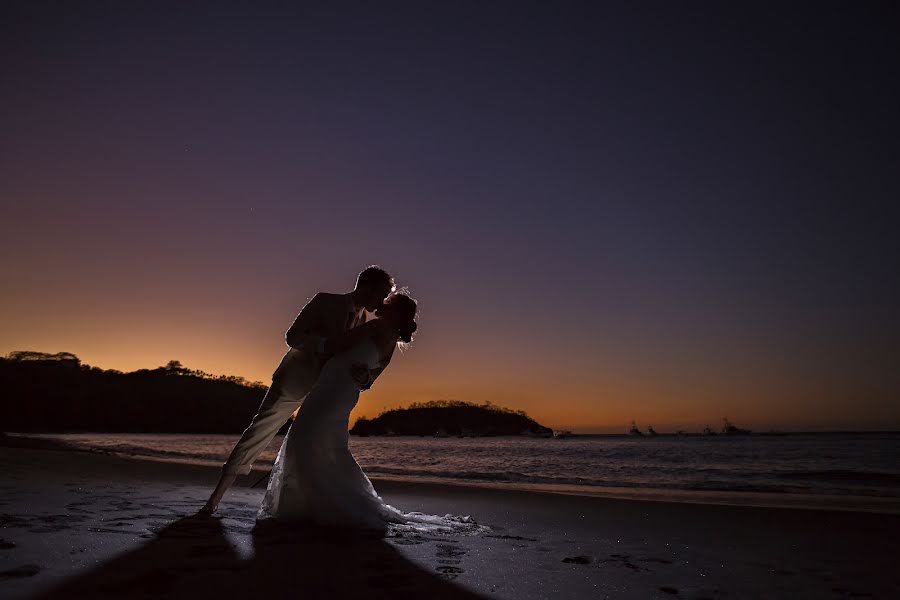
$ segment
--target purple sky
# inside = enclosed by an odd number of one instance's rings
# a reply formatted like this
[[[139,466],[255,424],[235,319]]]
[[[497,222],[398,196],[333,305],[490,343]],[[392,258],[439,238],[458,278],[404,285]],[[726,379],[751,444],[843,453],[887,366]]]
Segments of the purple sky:
[[[0,179],[2,185],[0,350],[72,351],[96,366],[129,370],[179,359],[189,367],[268,381],[284,349],[283,333],[307,298],[318,290],[348,291],[358,270],[373,262],[388,268],[421,303],[418,341],[362,399],[357,415],[430,398],[489,400],[526,411],[551,427],[620,432],[632,418],[663,428],[717,426],[722,416],[755,428],[900,429],[900,302],[897,200],[900,195],[900,131],[896,18],[875,8],[838,3],[780,4],[628,3],[602,9],[591,3],[326,3],[314,9],[284,3],[8,2],[0,14]]]

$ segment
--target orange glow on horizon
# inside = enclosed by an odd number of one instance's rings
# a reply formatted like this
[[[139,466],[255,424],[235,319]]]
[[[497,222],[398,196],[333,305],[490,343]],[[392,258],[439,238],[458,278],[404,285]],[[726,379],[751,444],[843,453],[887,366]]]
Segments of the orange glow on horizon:
[[[718,430],[724,417],[752,430],[839,430],[848,428],[840,405],[824,406],[813,416],[801,409],[807,402],[796,402],[793,411],[782,404],[778,396],[770,396],[767,403],[753,404],[758,393],[729,391],[728,398],[714,387],[685,389],[660,381],[650,384],[620,376],[596,374],[596,380],[550,369],[532,378],[499,360],[486,368],[475,366],[466,377],[452,378],[440,367],[441,361],[417,360],[418,343],[403,353],[397,353],[394,360],[372,389],[362,394],[359,404],[351,414],[351,424],[361,416],[373,417],[385,410],[434,399],[456,399],[479,403],[491,402],[496,405],[523,411],[545,426],[578,432],[625,433],[632,419],[643,429],[651,425],[659,432],[698,431],[707,425]],[[73,352],[87,365],[126,372],[160,366],[172,359],[181,361],[185,367],[215,374],[236,375],[268,385],[282,354],[275,344],[260,343],[268,348],[257,353],[239,353],[230,336],[202,336],[182,328],[180,337],[175,331],[171,337],[145,329],[145,344],[113,351],[107,347],[109,334],[87,336],[84,343],[78,345],[74,339],[56,347],[39,338],[33,343],[7,343],[4,352],[23,349],[53,352],[63,350]],[[814,398],[799,388],[780,390],[783,398]],[[877,420],[857,423],[856,429],[884,429]],[[430,353],[433,349],[426,347],[423,353]],[[777,394],[774,388],[767,393]]]

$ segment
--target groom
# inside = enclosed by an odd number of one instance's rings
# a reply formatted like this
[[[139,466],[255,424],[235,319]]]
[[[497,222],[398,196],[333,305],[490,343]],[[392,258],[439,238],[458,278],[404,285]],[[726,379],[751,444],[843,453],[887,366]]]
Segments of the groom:
[[[272,377],[272,382],[250,424],[245,430],[224,465],[220,479],[209,499],[200,512],[207,515],[214,512],[223,495],[239,475],[249,473],[253,462],[300,405],[315,383],[323,366],[330,356],[325,353],[326,342],[365,322],[367,311],[373,312],[395,288],[393,278],[384,270],[376,266],[369,266],[358,275],[355,288],[352,292],[343,294],[318,293],[304,306],[287,332],[285,338],[289,348]],[[364,366],[354,374],[362,389],[368,389],[382,369],[370,371]]]

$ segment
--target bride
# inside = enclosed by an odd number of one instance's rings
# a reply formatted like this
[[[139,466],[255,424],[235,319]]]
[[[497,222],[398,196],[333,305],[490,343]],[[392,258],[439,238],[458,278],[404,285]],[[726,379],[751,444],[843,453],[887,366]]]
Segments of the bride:
[[[376,318],[329,342],[333,346],[325,349],[335,354],[324,366],[316,384],[305,399],[283,441],[272,470],[267,490],[257,515],[258,520],[270,519],[368,531],[384,536],[390,531],[472,531],[480,528],[471,517],[441,516],[401,511],[384,502],[349,450],[348,419],[360,396],[360,385],[352,374],[362,368],[379,369],[388,363],[397,343],[409,343],[416,328],[417,303],[405,293],[393,293],[375,313]]]

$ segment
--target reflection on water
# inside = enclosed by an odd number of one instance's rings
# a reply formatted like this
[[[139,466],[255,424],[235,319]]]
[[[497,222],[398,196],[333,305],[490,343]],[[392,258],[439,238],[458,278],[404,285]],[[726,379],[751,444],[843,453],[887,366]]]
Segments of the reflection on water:
[[[678,437],[635,438],[623,436],[579,436],[565,439],[489,438],[351,437],[351,448],[361,466],[373,478],[418,479],[477,483],[570,492],[593,493],[611,489],[639,491],[651,494],[703,492],[712,495],[734,492],[882,499],[900,499],[900,433],[862,434],[792,434],[784,436]],[[50,437],[86,448],[194,462],[221,464],[239,436],[233,435],[140,434],[46,434]],[[272,464],[282,439],[279,435],[262,454],[258,465]]]

